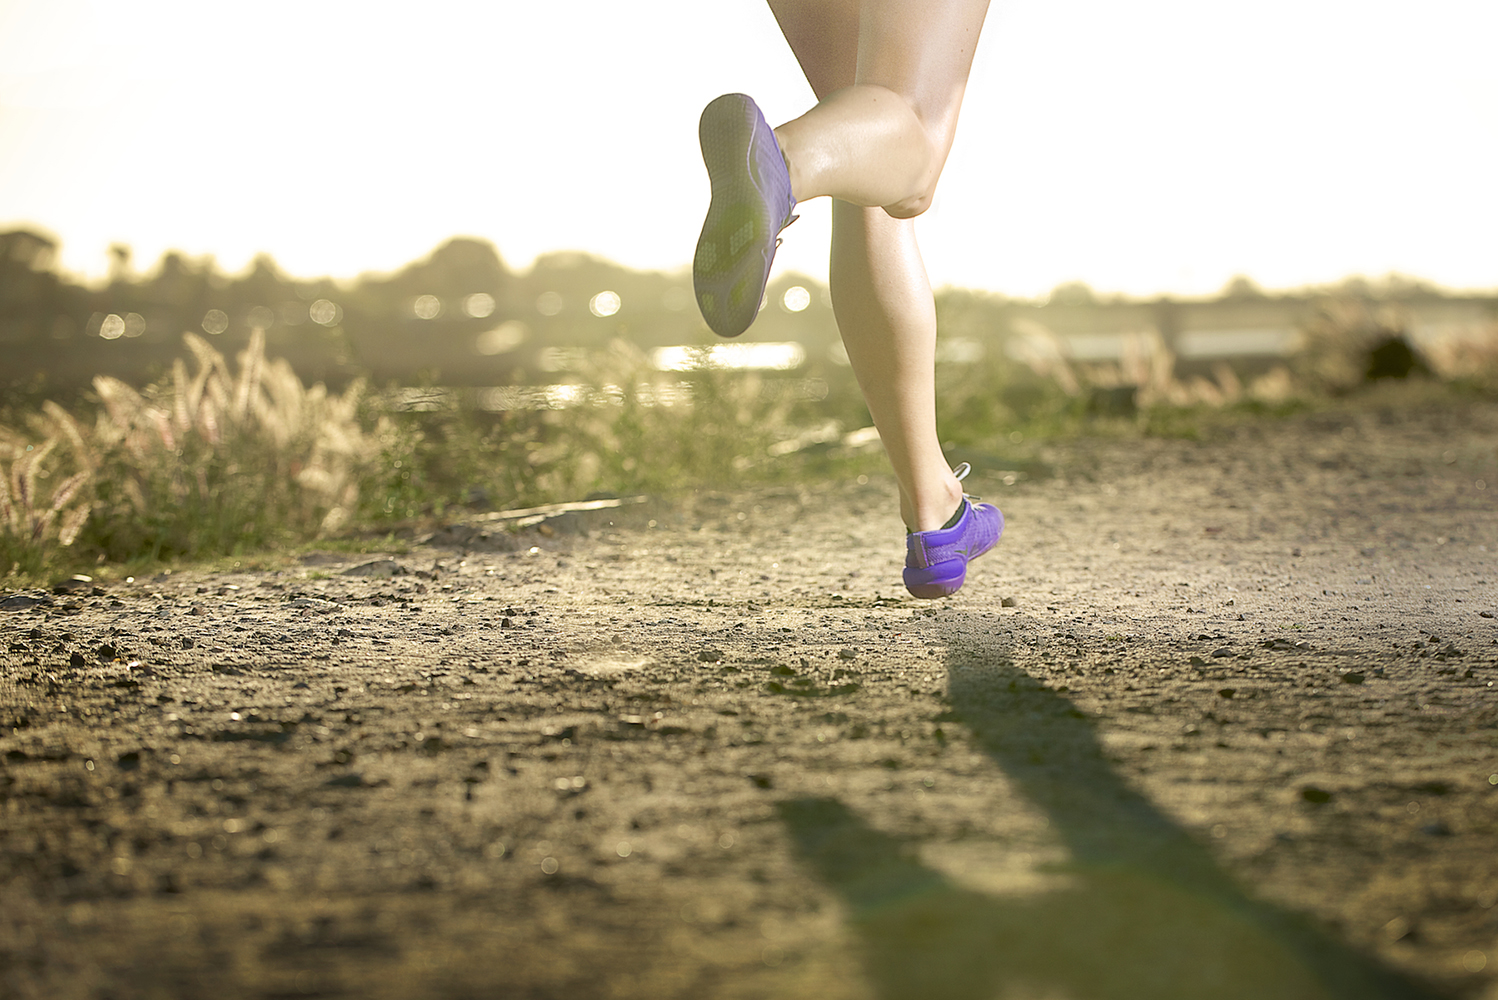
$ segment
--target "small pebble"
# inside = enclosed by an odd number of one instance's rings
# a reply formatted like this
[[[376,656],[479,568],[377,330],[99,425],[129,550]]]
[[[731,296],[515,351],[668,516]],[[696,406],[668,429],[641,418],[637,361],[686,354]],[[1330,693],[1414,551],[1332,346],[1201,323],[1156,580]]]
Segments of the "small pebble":
[[[335,611],[342,610],[342,606],[334,602],[321,599],[306,597],[298,597],[289,602],[289,607],[307,609],[317,613],[330,613]]]
[[[52,604],[50,598],[34,596],[25,594],[16,594],[0,600],[0,610],[28,610],[43,605]]]
[[[345,570],[341,575],[348,576],[379,578],[387,578],[402,574],[406,571],[394,560],[384,559],[371,561]]]

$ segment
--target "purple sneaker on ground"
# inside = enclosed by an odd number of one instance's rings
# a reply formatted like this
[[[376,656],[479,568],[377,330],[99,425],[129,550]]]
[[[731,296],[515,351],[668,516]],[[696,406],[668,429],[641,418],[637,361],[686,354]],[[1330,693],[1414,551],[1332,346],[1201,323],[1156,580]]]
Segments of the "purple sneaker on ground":
[[[735,337],[747,330],[759,311],[778,241],[778,233],[796,218],[788,170],[773,132],[752,98],[741,94],[726,94],[712,101],[703,111],[699,126],[700,145],[711,184],[711,202],[695,253],[693,271],[696,298],[705,321],[721,337]]]
[[[992,504],[975,502],[978,498],[965,495],[958,522],[953,527],[907,534],[907,557],[903,577],[906,588],[914,597],[928,599],[950,596],[963,586],[968,562],[989,551],[996,545],[1003,531],[1004,521],[1002,513]],[[971,469],[964,463],[953,471],[961,481]]]

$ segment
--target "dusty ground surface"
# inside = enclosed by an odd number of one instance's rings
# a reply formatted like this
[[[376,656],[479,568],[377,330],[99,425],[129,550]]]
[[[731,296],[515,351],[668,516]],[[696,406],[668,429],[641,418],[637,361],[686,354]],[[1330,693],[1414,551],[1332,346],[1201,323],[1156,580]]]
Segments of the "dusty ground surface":
[[[1084,442],[1046,448],[1018,477],[981,464],[968,486],[1006,509],[1007,535],[954,600],[916,603],[898,587],[902,538],[890,482],[714,494],[567,516],[511,535],[458,526],[389,559],[319,555],[277,571],[172,574],[65,595],[0,593],[0,994],[13,998],[464,997],[987,998],[1498,997],[1498,405],[1411,414],[1379,409],[1236,427],[1200,441]]]

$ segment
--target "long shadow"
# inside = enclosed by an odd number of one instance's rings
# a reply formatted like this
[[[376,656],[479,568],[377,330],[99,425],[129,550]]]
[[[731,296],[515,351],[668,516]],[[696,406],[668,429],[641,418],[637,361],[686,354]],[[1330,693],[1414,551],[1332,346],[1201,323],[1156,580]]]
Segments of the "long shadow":
[[[1067,700],[1017,669],[999,645],[953,636],[948,665],[952,711],[1026,799],[1044,811],[1071,859],[1058,869],[1060,889],[1023,896],[988,895],[963,888],[917,861],[914,846],[875,830],[845,806],[831,798],[784,801],[779,810],[804,859],[847,903],[873,986],[886,1000],[975,1000],[1000,996],[1068,997],[1077,1000],[1228,1000],[1232,998],[1335,998],[1339,1000],[1408,1000],[1441,996],[1331,938],[1305,919],[1248,896],[1194,840],[1121,779],[1103,755],[1093,723]]]

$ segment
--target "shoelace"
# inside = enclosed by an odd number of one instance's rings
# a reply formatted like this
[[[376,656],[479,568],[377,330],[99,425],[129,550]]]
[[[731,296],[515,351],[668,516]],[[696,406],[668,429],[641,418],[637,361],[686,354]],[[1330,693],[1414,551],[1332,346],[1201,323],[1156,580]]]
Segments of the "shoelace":
[[[780,227],[778,232],[782,232],[799,218],[799,214],[791,214]],[[777,236],[775,246],[777,250],[783,244],[783,239]]]
[[[952,470],[954,477],[960,482],[964,480],[971,470],[970,463],[962,462]],[[964,492],[963,495],[965,501],[980,500],[980,497]],[[907,528],[907,535],[916,534]]]
[[[963,462],[952,470],[955,478],[961,483],[971,471],[971,467],[969,463]],[[964,491],[963,495],[966,500],[981,500],[981,497]]]

